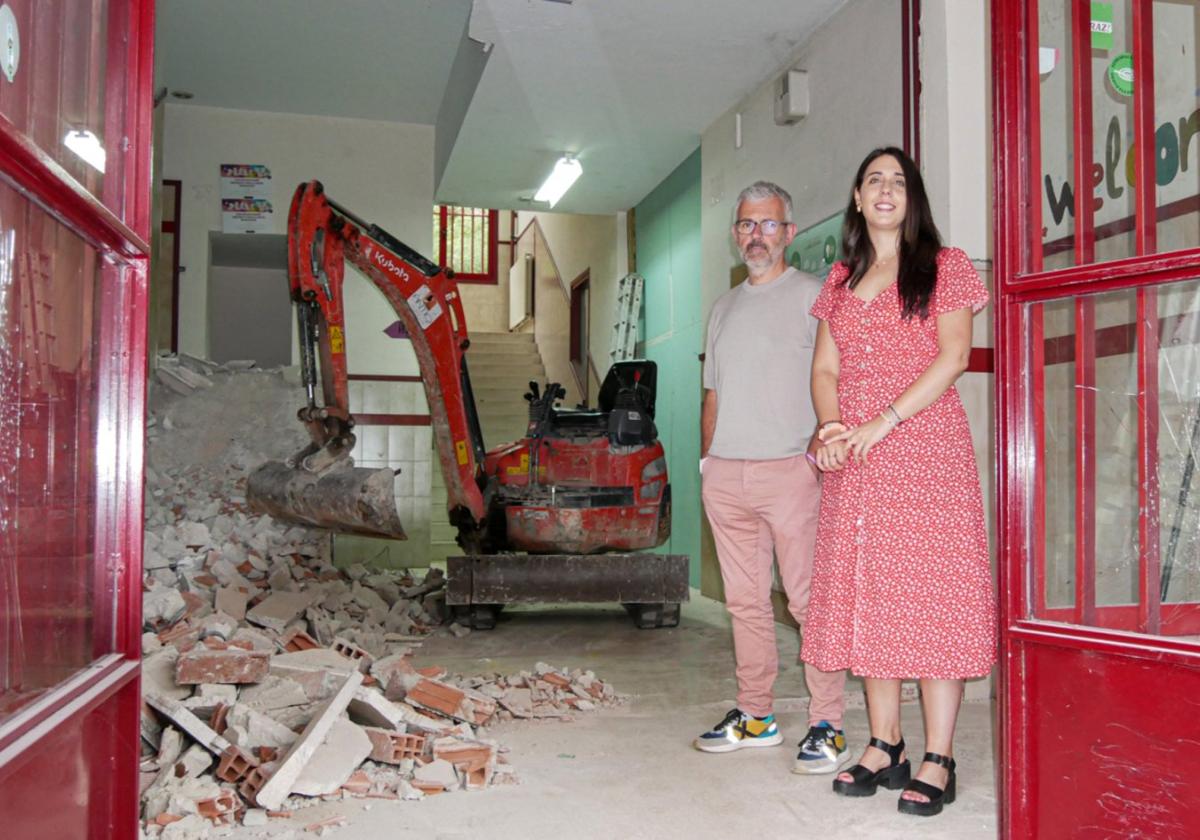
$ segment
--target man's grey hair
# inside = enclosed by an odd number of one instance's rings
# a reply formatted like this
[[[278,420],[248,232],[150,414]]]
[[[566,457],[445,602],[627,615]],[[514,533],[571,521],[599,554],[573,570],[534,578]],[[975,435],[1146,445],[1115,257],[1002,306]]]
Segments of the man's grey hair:
[[[759,180],[755,182],[741,191],[738,196],[733,209],[735,223],[739,208],[744,201],[761,201],[773,198],[777,198],[781,200],[784,206],[784,221],[790,224],[793,220],[793,207],[791,195],[783,188],[772,182]]]

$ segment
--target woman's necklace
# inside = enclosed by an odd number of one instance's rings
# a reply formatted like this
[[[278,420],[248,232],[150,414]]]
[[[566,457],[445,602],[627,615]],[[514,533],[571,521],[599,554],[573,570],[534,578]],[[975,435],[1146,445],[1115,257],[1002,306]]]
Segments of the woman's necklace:
[[[896,257],[896,253],[895,252],[885,257],[877,258],[873,263],[873,268],[878,268],[882,267]]]

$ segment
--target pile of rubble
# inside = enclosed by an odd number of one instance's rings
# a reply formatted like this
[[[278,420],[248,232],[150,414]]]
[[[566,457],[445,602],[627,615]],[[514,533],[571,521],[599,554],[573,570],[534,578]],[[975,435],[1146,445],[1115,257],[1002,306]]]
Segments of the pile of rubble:
[[[613,689],[589,672],[568,672],[539,663],[530,673],[453,678],[437,667],[417,668],[412,658],[429,632],[468,634],[469,629],[447,622],[442,572],[435,569],[419,579],[405,571],[334,567],[328,533],[279,523],[247,512],[243,498],[245,473],[263,460],[284,456],[304,442],[290,431],[295,390],[281,375],[184,359],[168,365],[188,375],[157,378],[172,390],[152,390],[147,446],[144,611],[142,813],[145,835],[166,839],[202,836],[212,825],[264,825],[324,799],[351,797],[407,799],[516,781],[502,747],[484,735],[489,723],[512,718],[561,718],[620,701]],[[336,819],[307,826],[317,834],[336,824]]]

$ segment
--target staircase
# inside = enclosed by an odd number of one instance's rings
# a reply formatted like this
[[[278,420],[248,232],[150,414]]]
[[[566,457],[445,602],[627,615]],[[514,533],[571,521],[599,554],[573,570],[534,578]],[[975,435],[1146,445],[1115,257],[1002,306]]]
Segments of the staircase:
[[[475,333],[471,337],[467,358],[476,405],[479,414],[485,450],[523,438],[527,425],[527,404],[523,397],[531,379],[544,386],[545,372],[532,333]],[[435,452],[431,474],[431,561],[440,561],[461,552],[455,541],[456,530],[449,523],[446,502],[446,490],[439,460]]]

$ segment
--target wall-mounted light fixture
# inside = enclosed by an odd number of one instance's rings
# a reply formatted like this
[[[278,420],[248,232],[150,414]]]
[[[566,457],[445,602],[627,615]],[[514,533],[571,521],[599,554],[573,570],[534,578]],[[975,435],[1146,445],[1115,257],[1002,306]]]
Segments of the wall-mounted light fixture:
[[[560,158],[556,163],[552,172],[534,196],[534,201],[547,202],[552,209],[582,173],[582,167],[577,159],[568,154]]]
[[[69,130],[63,139],[63,144],[85,162],[100,172],[105,173],[106,152],[99,138],[91,130]]]

